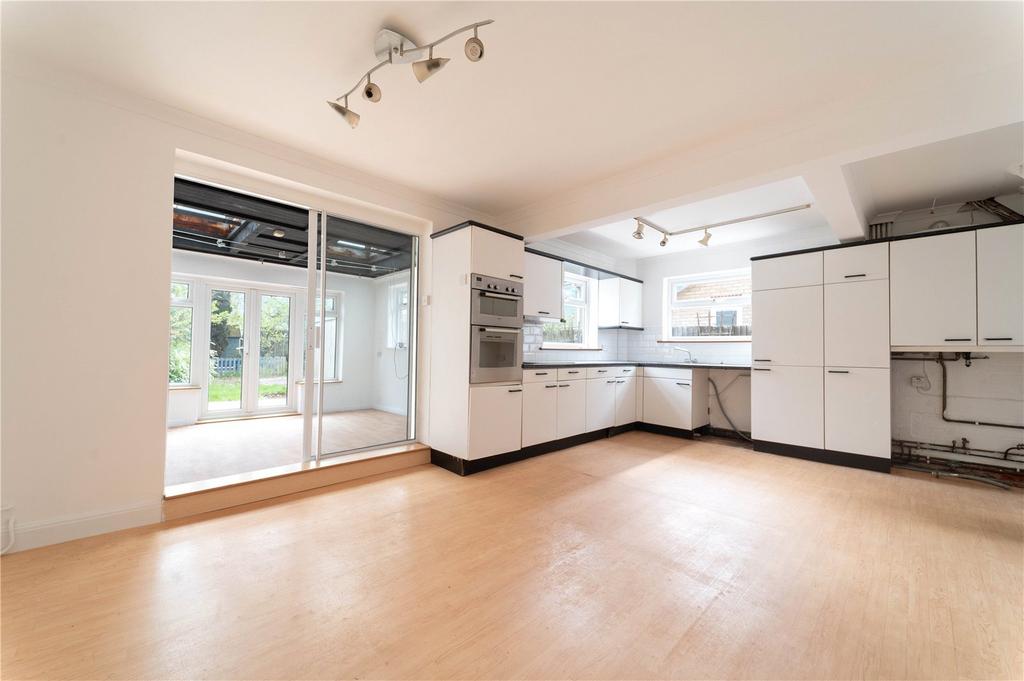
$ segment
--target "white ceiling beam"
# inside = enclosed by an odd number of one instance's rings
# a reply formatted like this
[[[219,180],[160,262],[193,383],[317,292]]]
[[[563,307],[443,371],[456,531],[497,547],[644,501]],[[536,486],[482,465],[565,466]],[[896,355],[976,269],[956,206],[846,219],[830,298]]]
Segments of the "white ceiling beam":
[[[867,223],[862,210],[852,191],[851,185],[842,167],[832,161],[809,163],[802,175],[814,197],[814,205],[825,218],[837,239],[842,242],[862,239],[866,234]]]

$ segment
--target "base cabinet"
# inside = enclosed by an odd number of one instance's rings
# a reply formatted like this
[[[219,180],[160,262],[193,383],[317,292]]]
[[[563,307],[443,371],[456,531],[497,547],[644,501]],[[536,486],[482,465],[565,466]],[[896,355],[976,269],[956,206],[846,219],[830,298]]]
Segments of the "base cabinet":
[[[637,421],[637,379],[633,377],[617,378],[615,388],[615,401],[614,426],[623,426]]]
[[[586,431],[590,432],[599,429],[612,427],[615,417],[617,379],[611,378],[598,378],[586,380]]]
[[[524,384],[523,403],[522,446],[525,447],[554,440],[558,437],[557,421],[558,387],[557,381],[537,382]]]
[[[822,367],[774,366],[770,368],[756,367],[752,370],[751,387],[752,437],[757,440],[822,449],[824,442],[824,396]]]
[[[840,452],[887,458],[891,456],[890,412],[890,370],[878,368],[852,368],[826,367],[824,377],[824,449]]]
[[[693,429],[692,409],[693,399],[693,379],[651,378],[643,378],[644,400],[643,422],[651,424],[689,430]]]
[[[477,459],[513,451],[520,449],[522,445],[523,385],[502,385],[470,387],[469,417],[468,459]]]
[[[587,397],[586,380],[564,380],[558,382],[557,395],[557,435],[558,439],[580,434],[586,431],[587,403]]]

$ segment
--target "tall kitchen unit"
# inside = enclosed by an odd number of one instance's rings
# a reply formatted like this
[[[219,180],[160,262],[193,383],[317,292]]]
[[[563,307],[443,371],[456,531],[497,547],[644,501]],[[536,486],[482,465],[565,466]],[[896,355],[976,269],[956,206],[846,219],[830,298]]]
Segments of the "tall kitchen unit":
[[[519,451],[522,446],[523,386],[522,378],[524,246],[523,237],[475,222],[467,222],[432,234],[431,355],[429,399],[429,436],[433,462],[461,474],[470,471],[467,462]]]

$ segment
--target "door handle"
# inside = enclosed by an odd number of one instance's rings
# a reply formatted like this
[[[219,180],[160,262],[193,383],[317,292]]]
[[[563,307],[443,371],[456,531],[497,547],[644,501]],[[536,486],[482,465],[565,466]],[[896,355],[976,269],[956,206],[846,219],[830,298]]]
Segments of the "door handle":
[[[610,380],[609,380],[605,382],[609,384],[613,384],[621,382],[622,381]]]
[[[1014,339],[1011,337],[987,337],[983,340],[990,341],[1011,341]]]
[[[623,384],[626,382],[623,380],[619,380],[615,382],[619,384]]]
[[[535,375],[538,376],[544,376],[548,375],[548,372],[536,372]]]
[[[577,370],[571,370],[566,372],[569,374],[576,374],[581,373]]]
[[[564,387],[569,387],[569,384],[559,384],[558,386],[559,388]]]
[[[769,368],[758,368],[756,367],[752,369],[755,371],[769,372],[772,370]]]
[[[678,382],[675,384],[678,386],[690,387],[690,383]]]
[[[551,312],[543,311],[539,311],[538,309],[538,315],[549,315],[550,313]]]
[[[754,359],[755,362],[770,362],[773,360],[769,359]]]
[[[858,274],[844,275],[844,278],[848,278],[846,279],[853,278],[866,277],[866,273],[862,273]]]
[[[521,280],[524,278],[522,275],[514,274],[509,274],[509,277]]]
[[[945,338],[944,341],[947,342],[968,342],[974,339],[970,338]]]
[[[523,392],[522,391],[522,389],[511,389],[506,392],[513,393]]]
[[[545,388],[556,388],[559,386],[556,384],[553,384],[549,385],[545,385]]]
[[[598,368],[597,373],[605,373],[608,371],[605,369],[599,369]]]
[[[828,370],[828,373],[833,374],[848,374],[851,373],[847,370]]]

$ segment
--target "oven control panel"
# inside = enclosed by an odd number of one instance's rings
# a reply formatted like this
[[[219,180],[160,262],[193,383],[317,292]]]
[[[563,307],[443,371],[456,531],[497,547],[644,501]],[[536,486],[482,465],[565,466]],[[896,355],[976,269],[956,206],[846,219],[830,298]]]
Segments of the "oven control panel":
[[[518,296],[522,296],[522,283],[520,282],[482,275],[471,274],[471,288],[486,291]]]

